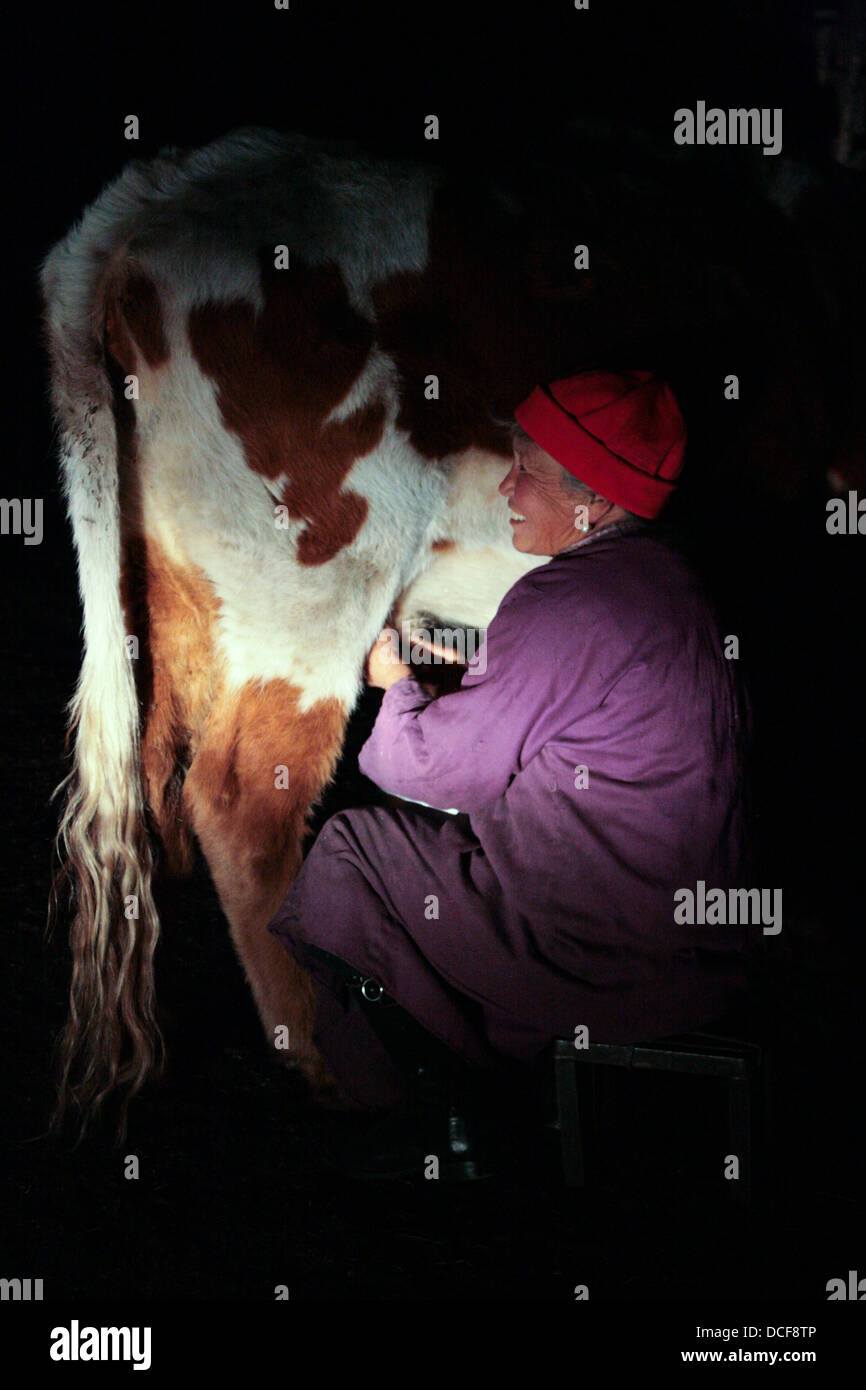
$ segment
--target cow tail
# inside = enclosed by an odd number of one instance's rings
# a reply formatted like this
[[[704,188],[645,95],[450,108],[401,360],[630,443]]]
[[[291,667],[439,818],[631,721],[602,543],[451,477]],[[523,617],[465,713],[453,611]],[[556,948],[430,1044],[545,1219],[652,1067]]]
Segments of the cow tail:
[[[57,1043],[57,1098],[50,1122],[56,1134],[70,1112],[77,1113],[81,1134],[114,1091],[120,1104],[116,1138],[125,1137],[128,1105],[149,1075],[162,1070],[165,1050],[155,1014],[154,957],[160,926],[152,893],[153,852],[146,826],[141,775],[138,703],[121,596],[122,546],[116,424],[104,349],[106,263],[72,235],[49,255],[41,271],[55,418],[60,437],[63,488],[74,536],[83,613],[84,658],[77,687],[68,708],[67,748],[74,738],[72,768],[53,794],[63,799],[49,909],[49,934],[61,908],[69,911],[72,970],[67,1020]]]

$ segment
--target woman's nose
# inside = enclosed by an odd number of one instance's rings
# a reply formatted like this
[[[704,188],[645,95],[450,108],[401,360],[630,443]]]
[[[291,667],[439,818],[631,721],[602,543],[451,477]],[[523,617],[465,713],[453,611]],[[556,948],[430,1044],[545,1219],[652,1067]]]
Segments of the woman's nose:
[[[499,486],[499,492],[508,497],[513,490],[515,474],[517,466],[515,462]]]

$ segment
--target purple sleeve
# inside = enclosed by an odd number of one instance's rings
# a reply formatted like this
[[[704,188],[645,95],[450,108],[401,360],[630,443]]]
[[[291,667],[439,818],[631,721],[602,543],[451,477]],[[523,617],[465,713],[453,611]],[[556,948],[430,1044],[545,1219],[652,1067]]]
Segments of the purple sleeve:
[[[521,749],[546,688],[540,661],[537,615],[509,594],[490,624],[486,640],[467,667],[459,690],[435,699],[428,695],[413,676],[405,677],[387,689],[372,733],[360,752],[359,765],[362,772],[387,791],[438,807],[470,812],[500,797],[517,771]]]

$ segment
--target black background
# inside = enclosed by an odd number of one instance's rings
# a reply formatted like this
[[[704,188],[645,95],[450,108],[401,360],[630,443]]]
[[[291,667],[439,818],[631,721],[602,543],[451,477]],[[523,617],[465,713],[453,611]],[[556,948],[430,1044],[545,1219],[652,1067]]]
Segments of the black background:
[[[125,1152],[141,1155],[142,1180],[124,1182],[120,1157],[99,1132],[76,1151],[43,1138],[51,1095],[48,1052],[63,1015],[67,965],[62,935],[46,945],[42,937],[55,812],[47,801],[63,770],[64,703],[72,693],[80,652],[73,554],[56,484],[35,278],[38,261],[125,162],[168,145],[200,144],[243,123],[352,139],[373,150],[462,166],[518,167],[541,152],[555,163],[574,115],[633,125],[657,141],[670,140],[673,109],[696,102],[784,108],[785,152],[826,169],[835,121],[833,102],[815,81],[806,3],[592,4],[587,14],[548,0],[536,5],[308,5],[296,0],[286,13],[261,0],[251,5],[46,6],[14,16],[7,31],[4,347],[7,408],[3,495],[45,498],[45,541],[37,548],[3,536],[4,824],[3,904],[4,1058],[9,1071],[3,1184],[8,1215],[0,1274],[45,1278],[47,1296],[271,1299],[275,1284],[289,1284],[293,1298],[570,1298],[574,1284],[588,1281],[599,1299],[823,1297],[826,1280],[865,1263],[858,1135],[863,898],[862,751],[862,539],[826,537],[823,494],[809,492],[784,507],[738,494],[743,527],[716,527],[709,575],[735,631],[748,634],[743,663],[755,687],[764,883],[784,884],[787,930],[779,946],[776,1012],[782,1039],[779,1102],[785,1156],[766,1212],[732,1221],[720,1200],[694,1116],[704,1113],[711,1134],[719,1106],[662,1086],[631,1096],[648,1156],[656,1153],[655,1185],[639,1188],[625,1100],[611,1118],[610,1184],[590,1199],[564,1193],[549,1165],[512,1171],[483,1190],[436,1192],[406,1182],[368,1193],[321,1173],[311,1150],[317,1119],[290,1080],[273,1072],[212,891],[203,872],[177,893],[160,950],[159,987],[171,1052],[170,1074],[138,1102]],[[352,769],[378,698],[367,693],[353,722],[341,772],[318,817],[372,795]],[[441,118],[436,148],[422,139],[425,114]],[[142,122],[134,152],[122,134],[127,113]]]

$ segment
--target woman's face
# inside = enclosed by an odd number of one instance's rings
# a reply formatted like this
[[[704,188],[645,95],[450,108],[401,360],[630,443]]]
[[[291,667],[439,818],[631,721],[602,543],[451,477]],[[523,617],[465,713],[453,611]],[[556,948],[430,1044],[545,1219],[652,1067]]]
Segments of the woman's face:
[[[553,555],[577,543],[585,534],[589,496],[582,491],[566,490],[563,481],[563,469],[553,458],[534,443],[519,439],[514,442],[514,464],[498,489],[507,499],[513,515],[511,522],[514,548],[528,554]]]

